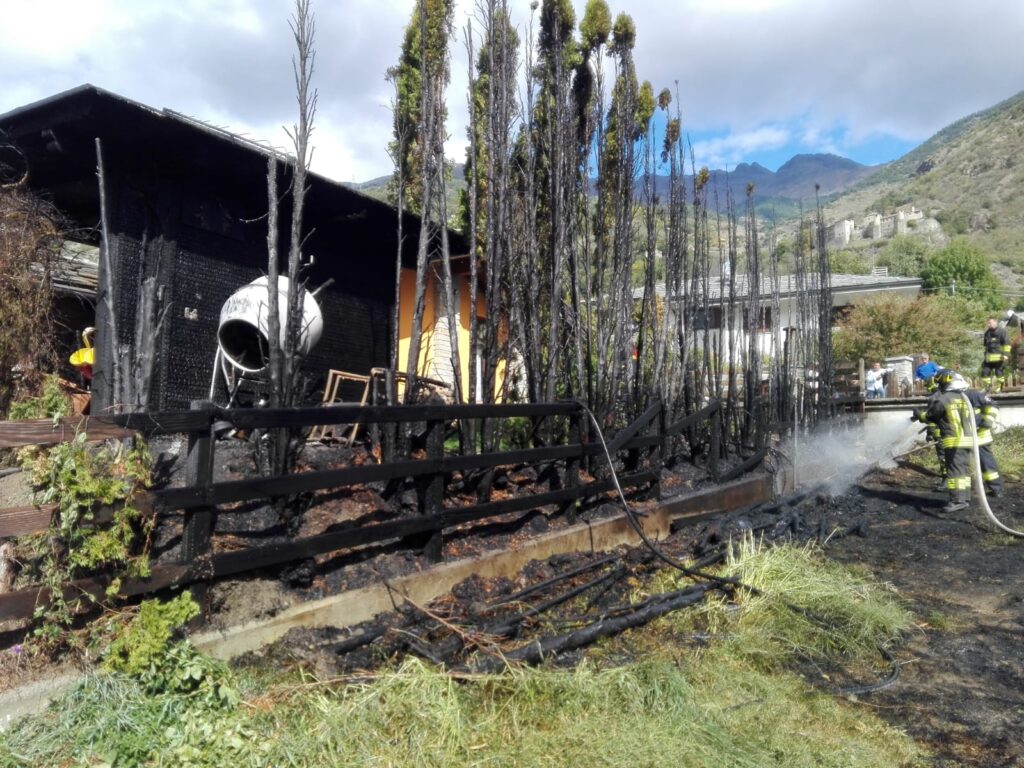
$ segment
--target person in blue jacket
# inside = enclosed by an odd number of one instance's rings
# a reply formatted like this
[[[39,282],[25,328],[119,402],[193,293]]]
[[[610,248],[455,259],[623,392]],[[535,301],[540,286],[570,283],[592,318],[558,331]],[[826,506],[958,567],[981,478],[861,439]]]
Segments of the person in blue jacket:
[[[927,353],[921,355],[922,362],[917,367],[914,374],[915,378],[924,382],[927,388],[929,380],[933,381],[936,374],[941,370],[941,366],[932,361]],[[929,393],[934,390],[928,389]]]

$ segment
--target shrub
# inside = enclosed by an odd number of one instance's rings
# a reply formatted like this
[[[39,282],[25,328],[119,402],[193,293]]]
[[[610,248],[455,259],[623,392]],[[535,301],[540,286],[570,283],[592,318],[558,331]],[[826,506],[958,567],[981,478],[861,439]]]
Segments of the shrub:
[[[946,365],[969,365],[976,357],[975,347],[980,348],[963,329],[968,324],[962,319],[972,311],[968,308],[977,307],[964,298],[930,296],[913,299],[895,296],[880,296],[855,306],[842,322],[834,338],[834,348],[837,359],[855,360],[859,358],[882,359],[889,356],[927,351],[934,359]]]
[[[931,250],[923,240],[915,237],[898,236],[891,239],[879,253],[877,261],[878,265],[888,267],[891,275],[920,277],[924,269]]]
[[[25,397],[11,403],[8,413],[8,418],[12,420],[19,420],[49,418],[58,418],[69,414],[71,403],[57,376],[51,375],[45,378],[38,395]]]
[[[42,575],[53,596],[51,604],[38,607],[35,615],[44,622],[36,631],[42,638],[59,641],[61,637],[60,627],[70,625],[78,597],[69,604],[63,597],[63,585],[83,575],[101,570],[118,572],[128,576],[146,576],[149,572],[148,548],[152,519],[144,515],[133,503],[137,494],[149,484],[151,460],[147,445],[140,441],[128,449],[118,442],[114,447],[92,447],[86,441],[86,435],[82,432],[73,440],[37,454],[31,465],[33,480],[41,503],[56,503],[58,508],[48,536],[55,546],[47,547],[43,556]],[[113,507],[110,523],[95,525],[95,511],[98,506]],[[116,577],[107,591],[115,595],[121,584]]]
[[[189,592],[183,592],[177,597],[166,602],[147,600],[141,603],[137,614],[118,631],[105,653],[103,665],[108,671],[125,674],[140,681],[149,692],[155,694],[183,694],[198,698],[206,705],[216,707],[236,704],[238,697],[229,681],[227,669],[219,662],[199,652],[186,640],[174,640],[177,631],[201,611]]]
[[[922,274],[925,288],[932,291],[962,295],[980,301],[986,306],[993,309],[999,309],[1004,302],[999,282],[993,274],[983,252],[976,246],[962,239],[957,239],[928,259]]]
[[[51,275],[52,267],[62,243],[61,220],[54,209],[18,187],[0,188],[0,284],[0,413],[6,413],[11,400],[20,394],[38,387],[42,371],[50,370],[55,357],[52,342],[53,334]]]

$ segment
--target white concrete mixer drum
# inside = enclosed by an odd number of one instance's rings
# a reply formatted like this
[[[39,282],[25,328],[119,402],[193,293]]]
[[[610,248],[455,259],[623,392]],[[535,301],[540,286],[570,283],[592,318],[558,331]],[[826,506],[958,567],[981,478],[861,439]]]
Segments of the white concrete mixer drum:
[[[267,364],[269,329],[268,278],[260,277],[235,292],[224,304],[221,310],[218,331],[218,343],[223,354],[232,365],[243,371],[252,373],[261,371]],[[316,301],[308,291],[301,289],[302,318],[298,349],[299,355],[305,356],[319,342],[323,325],[322,313]],[[285,343],[288,278],[278,277],[280,334],[282,349]]]

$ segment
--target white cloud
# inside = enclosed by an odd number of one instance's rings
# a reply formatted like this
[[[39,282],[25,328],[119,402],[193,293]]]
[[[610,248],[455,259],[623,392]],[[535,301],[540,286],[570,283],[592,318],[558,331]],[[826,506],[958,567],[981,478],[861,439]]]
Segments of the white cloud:
[[[850,0],[633,0],[611,11],[627,10],[637,23],[637,73],[658,89],[678,83],[685,127],[696,135],[729,132],[728,138],[706,143],[709,164],[749,161],[752,153],[803,139],[806,147],[839,152],[872,137],[887,136],[918,142],[954,120],[1013,94],[1024,85],[1024,57],[1018,52],[1024,25],[1024,3],[987,0],[936,5],[933,0],[891,0],[883,5]],[[156,107],[168,107],[280,145],[286,141],[279,127],[295,120],[289,22],[293,0],[3,0],[3,24],[0,28],[0,113],[86,82]],[[391,90],[383,74],[398,58],[402,35],[414,6],[411,0],[312,0],[318,26],[316,86],[321,94],[315,160],[316,169],[335,178],[360,180],[387,173]],[[459,0],[449,93],[448,152],[459,161],[464,155],[466,115],[466,57],[461,34],[473,0]],[[512,0],[513,19],[523,32],[530,15],[528,0]],[[586,0],[574,0],[580,18]]]
[[[723,137],[694,142],[693,149],[697,166],[707,166],[711,168],[721,168],[732,167],[750,157],[753,153],[762,150],[779,148],[787,144],[791,137],[787,129],[780,126],[766,125],[744,132],[731,133]]]

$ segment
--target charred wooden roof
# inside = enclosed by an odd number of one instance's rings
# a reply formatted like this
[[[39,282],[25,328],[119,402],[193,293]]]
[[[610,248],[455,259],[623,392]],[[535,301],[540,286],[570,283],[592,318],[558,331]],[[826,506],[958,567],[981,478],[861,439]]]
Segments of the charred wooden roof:
[[[274,153],[289,167],[293,161],[274,149],[170,110],[156,109],[87,84],[0,115],[0,139],[17,147],[30,188],[47,196],[82,229],[80,239],[95,242],[99,218],[99,197],[96,176],[96,137],[131,161],[143,176],[158,179],[204,179],[219,186],[245,191],[251,196],[255,190],[266,190],[267,159]],[[310,174],[305,217],[312,227],[345,230],[345,250],[354,254],[398,252],[397,219],[394,207],[317,174]],[[419,218],[407,214],[404,218],[403,264],[414,265]],[[456,233],[450,233],[452,254],[468,253],[465,241]]]

